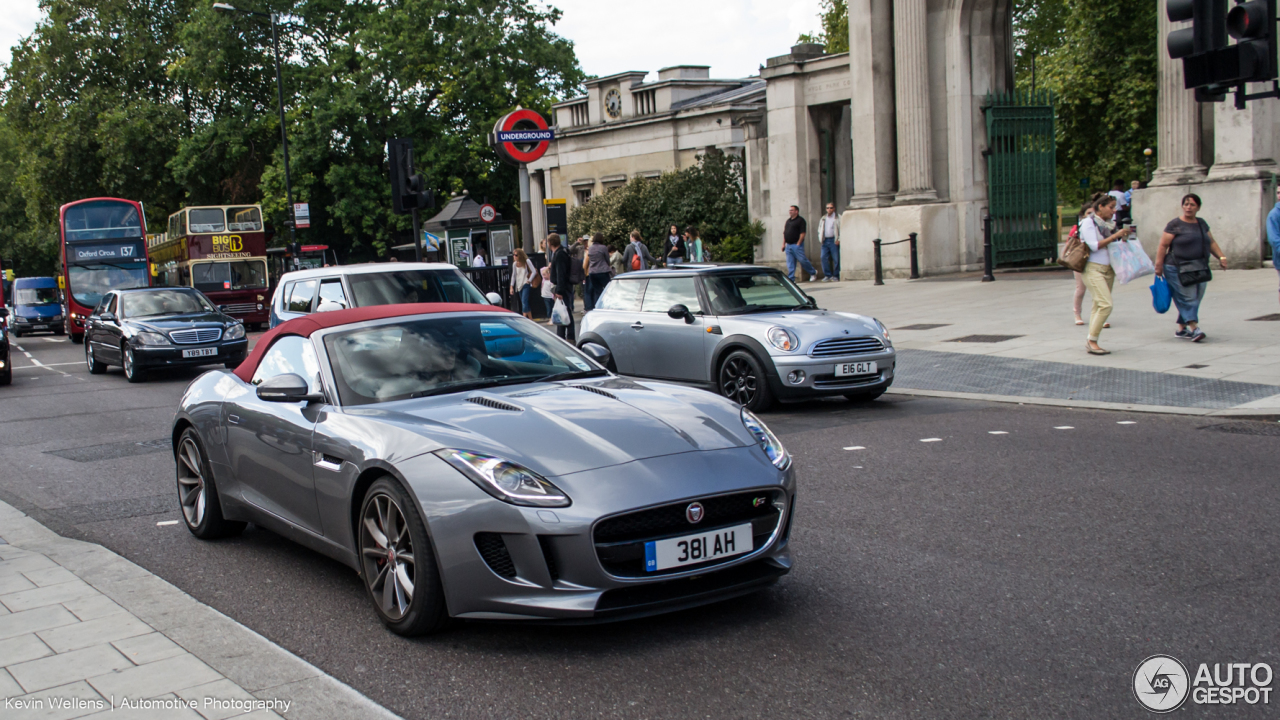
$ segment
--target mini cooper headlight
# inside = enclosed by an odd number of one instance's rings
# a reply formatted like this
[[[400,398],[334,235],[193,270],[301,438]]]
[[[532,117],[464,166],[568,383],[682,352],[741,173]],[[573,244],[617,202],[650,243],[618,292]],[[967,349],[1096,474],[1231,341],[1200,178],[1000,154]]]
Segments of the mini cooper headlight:
[[[445,449],[434,453],[454,467],[495,498],[516,505],[538,507],[568,507],[571,503],[571,499],[551,483],[536,473],[517,464],[498,458],[455,449]]]
[[[170,344],[168,340],[164,335],[157,333],[144,331],[136,334],[133,339],[137,344],[145,346],[160,346]]]
[[[743,408],[741,412],[741,418],[744,425],[755,439],[774,465],[781,470],[785,470],[790,465],[791,459],[789,454],[779,440],[767,427],[763,422],[747,409]]]
[[[788,352],[794,351],[799,345],[796,335],[789,330],[784,328],[775,326],[769,329],[767,333],[767,338],[772,345],[776,348],[783,351]]]
[[[887,342],[891,344],[890,335],[888,328],[881,322],[877,319],[873,318],[874,321],[878,327]]]
[[[226,328],[224,336],[224,339],[230,340],[234,340],[242,338],[245,336],[245,330],[243,324],[237,323]]]

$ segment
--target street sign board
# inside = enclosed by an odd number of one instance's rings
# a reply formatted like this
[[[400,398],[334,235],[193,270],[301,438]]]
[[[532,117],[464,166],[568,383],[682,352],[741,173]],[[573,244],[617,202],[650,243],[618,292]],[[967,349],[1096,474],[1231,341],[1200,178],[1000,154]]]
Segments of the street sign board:
[[[522,108],[508,114],[498,120],[490,137],[490,144],[504,161],[518,165],[534,162],[545,154],[554,138],[554,132],[543,117],[535,111]]]
[[[294,203],[294,210],[295,228],[310,228],[309,213],[309,203]]]
[[[487,203],[482,205],[479,210],[479,218],[486,223],[491,223],[495,221],[497,213],[495,207]]]

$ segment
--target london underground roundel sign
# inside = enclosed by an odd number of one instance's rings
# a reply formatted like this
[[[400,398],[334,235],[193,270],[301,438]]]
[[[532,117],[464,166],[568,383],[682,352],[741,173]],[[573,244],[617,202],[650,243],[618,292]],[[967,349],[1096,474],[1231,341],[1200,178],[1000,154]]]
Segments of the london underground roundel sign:
[[[544,155],[554,137],[554,132],[543,117],[537,112],[527,109],[519,109],[502,117],[495,125],[491,143],[494,148],[505,161],[514,164],[522,164],[536,161]]]

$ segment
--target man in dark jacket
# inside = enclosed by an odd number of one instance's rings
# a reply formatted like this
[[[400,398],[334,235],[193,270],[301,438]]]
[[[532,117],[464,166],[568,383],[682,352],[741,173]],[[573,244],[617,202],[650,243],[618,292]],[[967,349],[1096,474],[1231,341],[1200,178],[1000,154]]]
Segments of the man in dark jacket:
[[[573,316],[574,302],[574,286],[572,282],[572,260],[570,254],[561,244],[561,240],[558,234],[552,232],[547,239],[547,245],[552,254],[549,262],[550,274],[554,297],[564,301],[569,313],[569,325],[556,325],[557,335],[571,342],[575,342],[576,336]]]

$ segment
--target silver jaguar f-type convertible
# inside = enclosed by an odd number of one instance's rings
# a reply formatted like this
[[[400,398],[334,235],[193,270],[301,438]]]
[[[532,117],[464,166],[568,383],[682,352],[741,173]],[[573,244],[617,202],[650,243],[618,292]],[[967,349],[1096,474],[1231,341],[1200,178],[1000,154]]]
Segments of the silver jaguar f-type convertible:
[[[206,539],[237,533],[250,521],[348,564],[360,574],[379,617],[394,632],[409,635],[439,630],[451,618],[588,622],[639,616],[708,603],[757,590],[787,573],[795,481],[791,458],[773,433],[752,413],[712,393],[677,385],[622,378],[604,369],[609,358],[581,352],[521,316],[491,306],[438,304],[379,306],[308,315],[266,332],[236,371],[211,371],[194,380],[183,396],[172,431],[179,505],[191,533]]]

